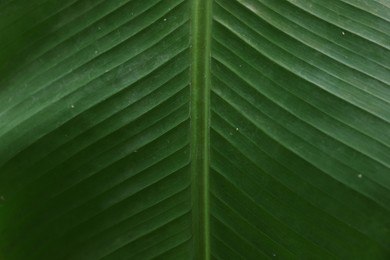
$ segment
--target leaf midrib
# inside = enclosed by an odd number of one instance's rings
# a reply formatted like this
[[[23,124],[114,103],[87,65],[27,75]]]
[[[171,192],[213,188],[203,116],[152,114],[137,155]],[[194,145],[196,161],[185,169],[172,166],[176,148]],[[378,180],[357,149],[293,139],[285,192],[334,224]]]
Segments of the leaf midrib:
[[[208,0],[193,0],[191,4],[191,80],[191,160],[192,164],[191,168],[192,190],[192,207],[193,211],[192,216],[194,259],[210,259],[210,241],[209,196],[209,179],[210,143],[209,139],[210,95],[210,67],[211,33],[212,1]]]

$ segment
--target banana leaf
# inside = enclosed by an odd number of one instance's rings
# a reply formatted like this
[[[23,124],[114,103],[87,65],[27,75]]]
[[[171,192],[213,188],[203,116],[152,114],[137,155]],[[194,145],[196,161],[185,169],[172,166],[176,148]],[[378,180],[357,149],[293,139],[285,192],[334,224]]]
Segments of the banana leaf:
[[[28,0],[0,0],[0,260],[179,259],[390,259],[390,2],[386,0]]]

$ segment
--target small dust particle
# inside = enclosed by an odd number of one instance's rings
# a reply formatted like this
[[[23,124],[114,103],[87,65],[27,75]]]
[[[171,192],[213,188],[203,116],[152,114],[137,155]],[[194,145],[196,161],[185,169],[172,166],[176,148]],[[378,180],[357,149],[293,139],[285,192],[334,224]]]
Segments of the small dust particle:
[[[364,176],[362,174],[358,174],[357,176],[358,178],[362,178]]]
[[[242,67],[241,63],[239,66],[240,67]]]
[[[276,254],[274,253],[271,255],[274,257],[276,257]]]
[[[239,128],[234,129],[237,131],[239,131]]]
[[[165,19],[164,17],[164,22],[167,21],[166,17]]]
[[[99,51],[95,50],[95,54],[99,53],[97,52]]]
[[[72,104],[71,107],[72,108],[76,107]]]
[[[342,35],[345,35],[345,33],[346,32],[342,31]]]

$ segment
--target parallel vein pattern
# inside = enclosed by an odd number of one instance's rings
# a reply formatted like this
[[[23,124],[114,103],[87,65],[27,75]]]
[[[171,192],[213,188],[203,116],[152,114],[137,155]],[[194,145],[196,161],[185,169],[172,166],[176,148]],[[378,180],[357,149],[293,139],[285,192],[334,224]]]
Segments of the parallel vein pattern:
[[[183,0],[121,1],[32,1],[31,6],[16,0],[4,4],[1,17],[8,23],[0,28],[1,34],[8,36],[1,43],[0,57],[9,62],[1,66],[0,115],[0,186],[1,195],[0,258],[11,259],[110,259],[189,258],[191,250],[191,214],[189,110],[190,61],[189,40],[189,4]],[[24,45],[13,45],[18,36]],[[10,11],[17,9],[18,15]]]
[[[30,0],[2,0],[0,4],[0,259],[14,260],[185,259],[365,259],[373,260],[390,259],[390,3],[385,0]]]
[[[390,26],[386,16],[371,12],[376,4],[373,0],[370,8],[351,7],[347,1],[324,1],[216,0],[214,6],[212,62],[211,127],[211,194],[212,255],[217,259],[229,259],[230,255],[237,259],[307,259],[388,259],[390,238],[390,103],[390,66]]]

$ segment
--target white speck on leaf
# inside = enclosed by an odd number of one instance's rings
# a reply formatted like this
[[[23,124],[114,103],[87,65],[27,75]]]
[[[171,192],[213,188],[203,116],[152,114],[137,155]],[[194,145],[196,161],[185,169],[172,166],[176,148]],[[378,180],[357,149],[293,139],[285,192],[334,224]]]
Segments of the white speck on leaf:
[[[166,17],[165,19],[164,17],[164,22],[167,21]]]
[[[72,104],[71,107],[72,108],[76,107]]]
[[[342,31],[342,35],[345,35],[345,33],[346,32]]]
[[[274,257],[277,255],[274,253],[271,255]]]
[[[358,174],[357,176],[358,178],[362,178],[364,176],[362,174]]]
[[[237,131],[239,131],[239,128],[234,129]]]
[[[99,53],[97,52],[99,51],[95,50],[95,54]]]
[[[98,30],[101,30],[101,27],[98,27]]]

